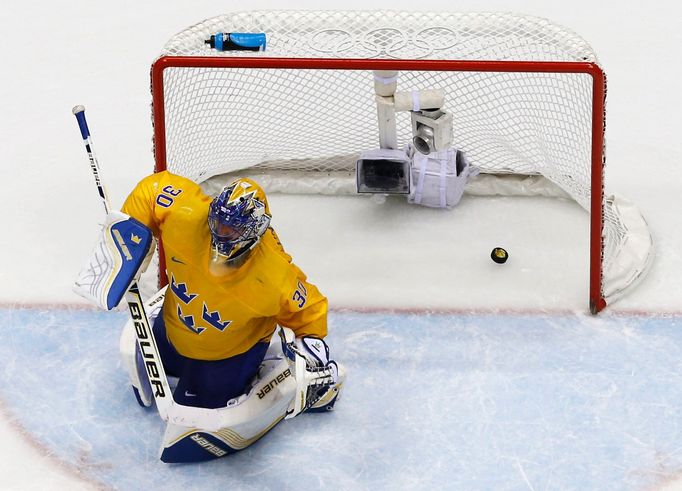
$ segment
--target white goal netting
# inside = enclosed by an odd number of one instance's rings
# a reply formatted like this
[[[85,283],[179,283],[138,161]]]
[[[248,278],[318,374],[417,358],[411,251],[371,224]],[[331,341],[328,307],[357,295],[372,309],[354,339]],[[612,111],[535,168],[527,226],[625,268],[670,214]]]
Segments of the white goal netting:
[[[257,177],[269,191],[354,193],[354,165],[360,151],[379,147],[374,69],[397,70],[396,90],[400,92],[439,88],[445,93],[445,109],[452,113],[454,145],[463,150],[485,176],[512,176],[512,179],[479,179],[468,186],[471,192],[517,194],[539,193],[569,196],[593,214],[593,228],[604,228],[592,236],[593,273],[592,303],[615,297],[642,277],[650,262],[652,247],[646,224],[638,211],[622,199],[603,197],[603,109],[605,83],[591,47],[575,33],[542,19],[509,14],[463,13],[292,11],[235,12],[205,21],[176,34],[166,45],[153,73],[157,165],[200,182],[221,174],[239,172]],[[264,52],[218,51],[205,43],[211,35],[224,32],[266,33],[267,46]],[[401,149],[413,137],[408,111],[396,113],[397,144]],[[633,240],[633,232],[646,235]]]

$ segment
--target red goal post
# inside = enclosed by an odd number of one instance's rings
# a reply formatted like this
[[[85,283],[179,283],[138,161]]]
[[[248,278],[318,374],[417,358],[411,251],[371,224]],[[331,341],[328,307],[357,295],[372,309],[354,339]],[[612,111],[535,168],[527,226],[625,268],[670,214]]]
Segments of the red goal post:
[[[595,314],[637,282],[645,274],[651,259],[651,243],[626,239],[633,229],[647,236],[646,222],[634,211],[636,226],[628,226],[630,215],[622,216],[629,203],[604,194],[605,75],[591,52],[575,36],[541,20],[524,17],[523,35],[531,33],[530,47],[517,40],[518,32],[503,26],[522,23],[506,14],[473,14],[462,18],[436,14],[409,14],[409,23],[402,24],[406,13],[397,13],[401,31],[408,32],[413,24],[423,32],[455,32],[459,41],[483,24],[484,40],[476,40],[476,57],[489,48],[491,38],[500,45],[521,45],[530,52],[540,42],[551,45],[539,59],[525,59],[517,54],[507,59],[449,59],[454,53],[436,49],[423,59],[395,58],[386,54],[398,44],[385,40],[395,35],[391,27],[375,41],[384,51],[374,58],[342,57],[325,49],[319,57],[289,46],[276,36],[284,16],[288,35],[318,41],[341,32],[343,43],[349,42],[345,30],[335,25],[340,15],[345,27],[355,13],[330,13],[327,20],[315,16],[315,22],[329,22],[329,30],[306,27],[308,13],[267,12],[261,20],[254,12],[240,29],[239,14],[212,19],[181,32],[167,44],[165,52],[152,66],[151,74],[156,172],[167,169],[201,182],[220,174],[253,171],[258,178],[267,179],[267,189],[292,189],[305,181],[304,192],[339,193],[339,182],[352,176],[353,155],[378,145],[370,74],[377,71],[397,71],[406,88],[434,84],[446,91],[446,104],[455,114],[455,144],[466,151],[485,176],[543,176],[565,196],[573,198],[590,213],[590,265],[589,308]],[[214,52],[202,44],[210,32],[255,32],[254,18],[269,37],[270,53]],[[578,46],[577,53],[556,55],[553,38],[564,36],[563,45]],[[298,133],[329,139],[317,147],[305,139],[288,146]],[[342,54],[357,54],[368,45],[366,32],[355,50],[344,47]],[[308,178],[315,173],[324,177],[322,184],[307,185]],[[643,250],[625,251],[627,243],[645,243]],[[399,142],[405,144],[405,123],[399,123]],[[375,34],[372,13],[363,28]],[[163,252],[160,256],[162,281],[166,283]],[[421,37],[413,43],[421,50],[425,42]],[[244,148],[224,143],[231,140],[240,143]],[[333,186],[325,179],[334,173]],[[501,192],[496,187],[481,194]],[[295,56],[283,56],[292,48]],[[304,27],[291,28],[294,21]],[[287,140],[277,139],[286,132]],[[402,53],[399,46],[392,55]],[[286,178],[286,185],[276,185]]]

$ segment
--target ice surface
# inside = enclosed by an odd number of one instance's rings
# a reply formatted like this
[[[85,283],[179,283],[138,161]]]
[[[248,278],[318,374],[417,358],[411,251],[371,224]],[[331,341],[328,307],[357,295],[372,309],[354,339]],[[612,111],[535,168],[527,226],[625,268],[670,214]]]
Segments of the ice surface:
[[[0,489],[189,488],[287,489],[297,487],[343,489],[681,489],[680,382],[682,231],[677,225],[682,207],[679,76],[682,72],[680,6],[675,2],[636,3],[576,1],[560,4],[522,0],[433,1],[427,9],[510,11],[547,17],[578,32],[593,45],[608,75],[607,189],[635,201],[649,222],[658,252],[650,275],[636,290],[595,319],[587,314],[587,214],[572,202],[547,199],[465,199],[457,209],[443,213],[411,207],[394,199],[380,205],[369,200],[272,197],[273,224],[297,262],[329,297],[332,305],[330,344],[337,358],[348,366],[349,377],[344,398],[332,414],[310,415],[284,422],[258,444],[230,458],[204,465],[167,467],[156,460],[162,421],[135,405],[117,357],[116,344],[124,314],[72,310],[83,304],[71,291],[71,283],[93,244],[101,211],[71,108],[84,103],[113,204],[120,204],[132,185],[151,170],[148,70],[166,38],[193,23],[238,8],[340,8],[332,2],[254,0],[247,5],[218,5],[214,1],[176,2],[108,2],[26,0],[8,5],[0,19],[5,41],[0,96],[2,103],[2,211],[0,301]],[[403,0],[377,0],[371,8],[415,9],[428,7]],[[498,244],[510,251],[510,262],[499,268],[487,255]],[[348,0],[343,9],[367,9],[365,2]]]
[[[3,397],[10,402],[17,422],[43,445],[95,481],[120,489],[183,489],[197,486],[219,489],[441,489],[444,482],[448,489],[590,489],[609,490],[646,489],[676,475],[682,465],[682,412],[679,407],[682,391],[678,375],[682,366],[682,339],[679,319],[662,317],[641,319],[579,315],[544,317],[535,316],[332,313],[329,343],[348,369],[348,382],[342,399],[332,413],[306,415],[283,422],[254,446],[231,457],[202,465],[166,465],[157,460],[163,425],[155,411],[138,407],[118,359],[118,334],[126,314],[74,311],[5,310],[0,311],[2,343],[0,354],[6,367],[2,375]]]

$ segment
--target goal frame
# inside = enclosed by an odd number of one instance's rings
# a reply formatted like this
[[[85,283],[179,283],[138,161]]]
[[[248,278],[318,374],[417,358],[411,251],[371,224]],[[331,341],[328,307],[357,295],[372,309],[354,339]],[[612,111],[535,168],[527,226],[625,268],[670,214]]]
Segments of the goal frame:
[[[606,80],[604,72],[596,63],[588,62],[538,61],[506,61],[403,59],[310,58],[256,57],[162,56],[153,63],[151,69],[151,81],[155,172],[166,170],[166,145],[164,91],[164,70],[171,68],[228,68],[282,69],[387,70],[412,71],[523,72],[577,74],[586,74],[592,78],[591,158],[590,209],[590,250],[589,309],[592,314],[596,314],[607,306],[602,294],[603,232],[603,214],[605,151],[604,147]],[[165,268],[163,245],[159,241],[160,284],[168,284]]]

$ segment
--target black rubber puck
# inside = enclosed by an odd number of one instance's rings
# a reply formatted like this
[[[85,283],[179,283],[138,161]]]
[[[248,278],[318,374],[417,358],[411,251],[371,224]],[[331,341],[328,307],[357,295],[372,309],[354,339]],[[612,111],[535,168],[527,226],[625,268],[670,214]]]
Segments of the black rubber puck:
[[[492,251],[490,257],[491,255],[491,258],[495,263],[502,264],[506,262],[508,258],[508,254],[506,250],[503,248],[499,247],[495,247]]]

